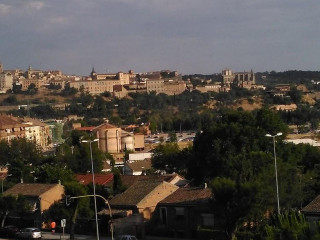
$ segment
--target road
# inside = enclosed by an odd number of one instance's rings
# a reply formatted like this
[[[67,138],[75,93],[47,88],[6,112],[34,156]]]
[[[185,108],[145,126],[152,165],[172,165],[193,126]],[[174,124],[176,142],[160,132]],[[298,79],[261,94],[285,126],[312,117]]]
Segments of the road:
[[[60,233],[42,232],[42,239],[53,240],[59,239],[64,240],[69,240],[69,234],[65,234],[65,235],[63,238],[62,233]],[[96,236],[94,235],[80,235],[76,234],[75,236],[75,240],[96,240]],[[146,236],[145,240],[180,240],[176,238],[166,238],[160,237]],[[111,237],[100,236],[100,240],[111,240]],[[187,239],[182,239],[185,240]]]

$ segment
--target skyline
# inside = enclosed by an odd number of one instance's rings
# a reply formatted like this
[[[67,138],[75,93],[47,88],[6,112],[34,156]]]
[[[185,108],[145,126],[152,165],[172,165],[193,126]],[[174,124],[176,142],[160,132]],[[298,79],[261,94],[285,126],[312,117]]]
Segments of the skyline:
[[[27,0],[2,0],[0,4],[0,59],[5,69],[27,69],[29,65],[34,69],[59,70],[66,74],[89,75],[93,66],[98,73],[111,72],[127,72],[130,68],[136,72],[143,72],[167,69],[176,70],[183,74],[207,74],[220,73],[225,67],[235,71],[250,71],[252,68],[254,72],[297,70],[319,70],[320,54],[320,44],[319,17],[320,3],[314,0],[306,2],[295,0],[276,1],[246,0],[240,2],[236,0],[120,0],[94,0],[90,1],[78,0]]]

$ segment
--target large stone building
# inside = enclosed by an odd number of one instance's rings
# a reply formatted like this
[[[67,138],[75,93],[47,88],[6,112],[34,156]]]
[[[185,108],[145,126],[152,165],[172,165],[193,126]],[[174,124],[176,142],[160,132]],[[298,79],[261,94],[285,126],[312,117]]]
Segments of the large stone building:
[[[229,87],[236,86],[241,88],[245,88],[250,89],[253,87],[251,86],[256,84],[255,75],[252,70],[249,72],[233,72],[229,69],[224,69],[222,72],[222,78],[223,78],[222,82],[224,86],[231,86]]]
[[[104,152],[113,153],[119,153],[125,150],[143,150],[145,146],[144,143],[144,135],[139,133],[133,134],[135,133],[130,133],[121,129],[121,128],[108,123],[105,123],[93,128],[89,130],[94,133],[94,134],[99,141],[98,145],[100,150]]]
[[[146,81],[146,85],[147,91],[148,93],[152,92],[156,92],[157,94],[162,93],[169,95],[176,95],[180,94],[186,90],[186,82],[181,80],[174,79],[149,79]]]
[[[126,73],[121,72],[115,73],[97,74],[94,69],[93,69],[90,75],[90,77],[84,79],[78,80],[74,80],[69,82],[70,86],[78,90],[79,90],[83,89],[84,91],[94,95],[96,94],[100,94],[106,92],[114,92],[114,86],[120,85],[121,86],[125,85],[130,83],[130,78],[131,78],[133,74],[132,72]]]

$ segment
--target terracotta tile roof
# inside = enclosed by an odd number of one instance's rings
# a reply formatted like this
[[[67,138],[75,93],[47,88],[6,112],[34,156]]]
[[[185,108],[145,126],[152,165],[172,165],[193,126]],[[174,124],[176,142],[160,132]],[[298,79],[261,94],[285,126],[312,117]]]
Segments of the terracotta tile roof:
[[[165,200],[160,201],[160,204],[179,204],[183,205],[188,204],[194,204],[207,202],[211,197],[212,196],[212,192],[210,188],[179,188],[179,189],[164,199]]]
[[[134,206],[138,205],[140,201],[144,199],[148,194],[158,186],[162,184],[164,182],[155,180],[156,181],[148,181],[144,180],[146,181],[138,181],[135,183],[129,188],[124,192],[115,196],[115,197],[110,200],[110,204],[113,205],[119,205]]]
[[[161,181],[165,181],[171,183],[171,181],[179,174],[172,174],[168,175],[162,175],[158,176],[150,175],[120,175],[121,180],[123,185],[129,188],[131,186],[138,181],[148,180]],[[108,183],[110,184],[106,184],[111,186],[113,183],[113,181],[112,181]]]
[[[80,127],[75,129],[75,130],[80,131],[91,131],[96,127],[92,127],[88,126],[90,127]]]
[[[315,199],[302,209],[302,212],[305,213],[320,213],[320,195],[318,195]]]
[[[151,159],[147,159],[145,160],[141,160],[132,162],[128,162],[127,165],[130,169],[134,171],[134,172],[139,171],[151,169],[152,165],[151,163]]]
[[[15,127],[18,127],[23,126],[17,121],[18,120],[7,115],[4,115],[0,114],[0,129]]]
[[[12,195],[16,196],[20,194],[24,195],[25,196],[40,196],[51,189],[57,185],[58,184],[28,184],[20,183],[13,186],[13,187],[7,190],[2,194],[6,196],[8,195]]]
[[[48,125],[38,119],[36,119],[28,117],[24,117],[23,119],[19,119],[20,122],[25,124],[25,123],[29,122],[32,123],[33,126],[40,126],[44,127]]]
[[[101,128],[104,129],[108,129],[119,128],[116,126],[108,123],[104,123],[100,125],[95,127],[94,128],[92,131],[95,131]]]
[[[102,185],[109,185],[113,180],[113,175],[112,173],[110,174],[94,174],[95,180],[95,184]],[[88,185],[88,184],[92,183],[92,174],[78,174],[77,173],[76,178],[80,183],[84,185]]]

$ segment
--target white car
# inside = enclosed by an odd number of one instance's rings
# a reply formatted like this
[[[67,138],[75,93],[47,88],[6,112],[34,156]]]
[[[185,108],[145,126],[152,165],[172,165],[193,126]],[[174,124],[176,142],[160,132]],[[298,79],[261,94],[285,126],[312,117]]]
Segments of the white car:
[[[41,231],[37,228],[25,228],[21,229],[18,233],[17,236],[19,239],[41,239],[42,237]]]
[[[116,240],[138,240],[135,236],[131,235],[120,235],[116,237]]]

